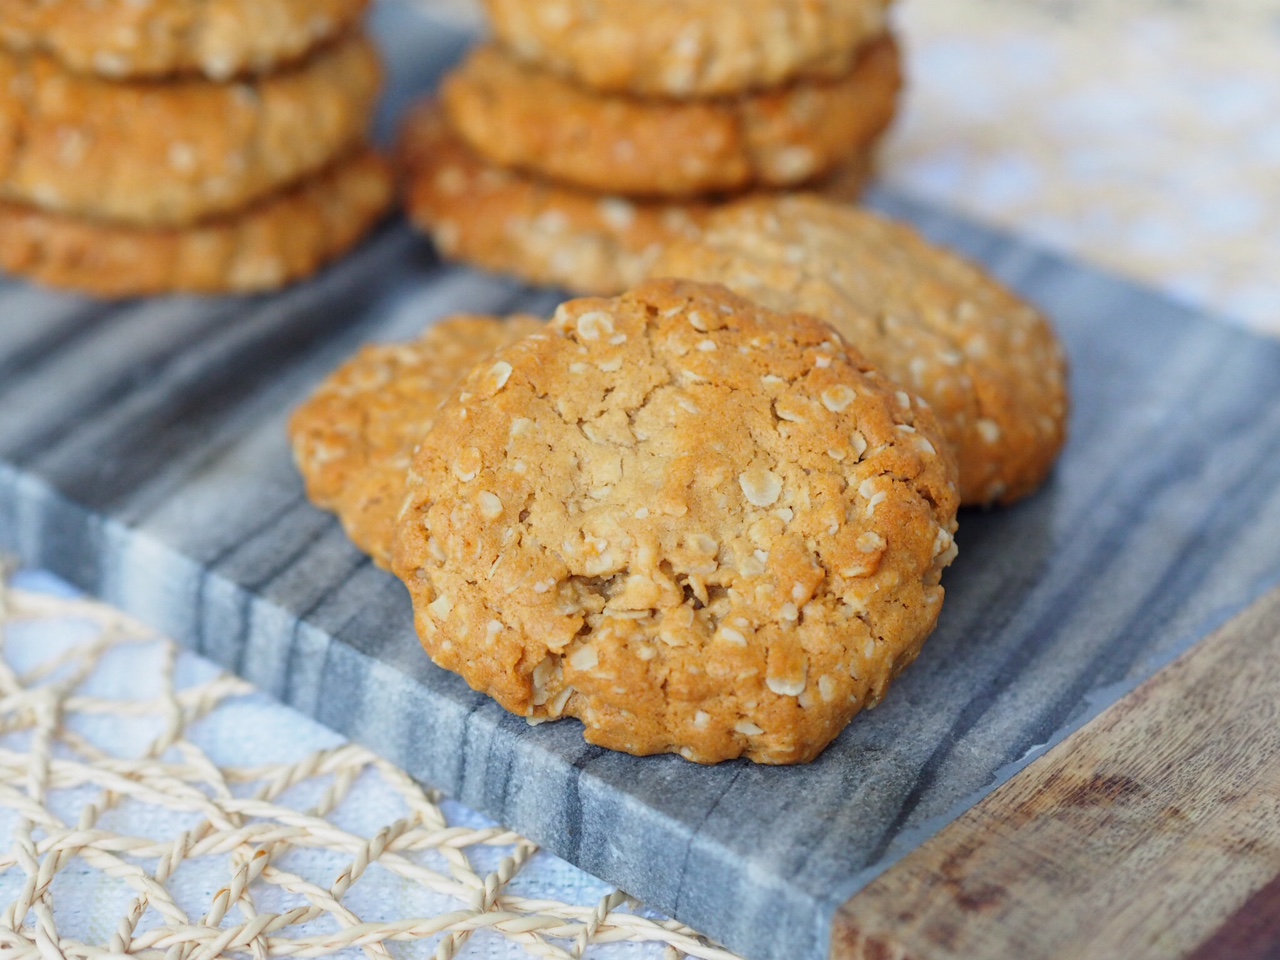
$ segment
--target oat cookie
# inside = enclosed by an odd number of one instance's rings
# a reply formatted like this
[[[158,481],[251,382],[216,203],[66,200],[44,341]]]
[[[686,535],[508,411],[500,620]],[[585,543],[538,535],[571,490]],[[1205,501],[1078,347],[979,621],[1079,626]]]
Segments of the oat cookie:
[[[179,226],[235,211],[324,167],[362,141],[382,82],[379,58],[371,43],[358,34],[289,71],[251,82],[219,84],[200,78],[161,84],[142,82],[119,83],[70,74],[49,57],[0,54],[0,199],[31,204],[49,211],[147,226]]]
[[[309,498],[318,506],[336,513],[352,540],[380,566],[388,567],[395,522],[405,498],[406,478],[413,453],[431,426],[440,400],[469,370],[500,346],[543,327],[539,320],[522,315],[505,320],[483,316],[456,316],[434,325],[419,339],[410,343],[368,345],[330,376],[290,418],[289,435],[296,462],[304,478]]]
[[[562,286],[580,293],[613,294],[639,283],[665,244],[682,237],[697,236],[698,226],[714,206],[710,200],[691,200],[682,202],[638,201],[563,187],[498,167],[481,159],[454,135],[435,102],[425,102],[414,110],[405,124],[401,145],[401,162],[407,176],[406,202],[412,222],[432,237],[443,256],[499,272],[511,273],[533,283]],[[821,187],[826,195],[854,200],[872,171],[871,154],[853,156]]]
[[[803,310],[831,323],[881,371],[930,403],[958,457],[961,496],[966,504],[1008,503],[1030,493],[1045,480],[1064,442],[1068,404],[1065,354],[1048,320],[976,266],[925,241],[911,229],[865,211],[811,197],[797,196],[740,202],[723,208],[708,219],[701,240],[670,246],[655,265],[651,274],[721,283],[775,310]]]
[[[17,204],[0,202],[0,269],[53,286],[83,291],[107,298],[179,292],[204,293],[246,292],[274,290],[311,274],[355,245],[387,210],[393,198],[394,180],[388,164],[371,151],[362,151],[318,175],[243,212],[189,228],[138,228],[81,220]]]
[[[427,101],[415,109],[405,124],[401,145],[401,160],[407,174],[407,206],[412,220],[432,237],[443,255],[498,272],[509,272],[536,283],[565,286],[583,293],[613,293],[639,281],[666,242],[695,233],[697,224],[711,208],[706,202],[671,203],[637,202],[565,188],[492,165],[479,158],[452,131],[436,103]]]
[[[955,468],[926,409],[875,372],[826,325],[806,316],[775,314],[714,285],[653,281],[615,299],[583,299],[564,304],[547,330],[518,340],[479,365],[444,403],[416,458],[395,544],[394,568],[413,596],[418,633],[433,659],[530,721],[578,716],[590,742],[636,754],[672,752],[706,764],[744,755],[764,764],[810,761],[862,708],[879,702],[893,676],[916,656],[942,608],[941,572],[954,556]]]
[[[47,52],[75,71],[115,78],[154,77],[176,73],[201,73],[219,82],[240,74],[265,72],[297,59],[354,27],[365,11],[369,0],[131,0],[6,0],[0,8],[0,45],[13,50]]]
[[[497,37],[525,60],[546,66],[600,91],[683,98],[718,96],[777,86],[801,75],[834,76],[847,70],[862,45],[885,31],[888,0],[656,0],[484,0]]]
[[[754,186],[788,187],[823,176],[850,154],[866,149],[892,121],[901,80],[897,47],[888,36],[871,45],[852,70],[836,80],[800,82],[777,91],[713,100],[679,102],[608,96],[583,89],[547,71],[525,65],[495,45],[479,47],[444,83],[441,96],[452,127],[478,154],[492,162],[589,190],[638,196],[689,197],[709,192],[740,191]]]

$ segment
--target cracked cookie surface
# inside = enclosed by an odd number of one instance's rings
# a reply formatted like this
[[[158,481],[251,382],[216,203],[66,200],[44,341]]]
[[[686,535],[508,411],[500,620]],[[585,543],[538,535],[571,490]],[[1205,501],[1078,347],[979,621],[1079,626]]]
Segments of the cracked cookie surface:
[[[0,53],[0,198],[60,213],[143,226],[183,226],[236,211],[323,168],[362,142],[381,86],[381,62],[371,42],[357,34],[289,71],[252,81],[221,85],[198,77],[165,83],[115,82],[71,74],[48,57]]]
[[[898,51],[891,37],[870,44],[851,70],[837,79],[802,82],[774,91],[729,98],[683,102],[608,96],[585,90],[549,72],[525,65],[493,44],[477,48],[443,84],[442,100],[452,127],[482,158],[584,189],[638,196],[687,197],[713,192],[741,191],[753,187],[788,187],[820,178],[851,154],[867,149],[892,121],[901,80]]]
[[[411,112],[403,127],[399,154],[406,181],[406,203],[412,222],[431,237],[443,256],[498,272],[511,273],[533,283],[561,286],[579,293],[614,294],[640,282],[665,245],[682,237],[697,236],[699,224],[716,205],[713,200],[647,201],[593,193],[559,185],[488,163],[471,150],[452,130],[437,103],[425,100]],[[873,163],[870,153],[854,155],[820,186],[825,196],[854,200],[871,174]]]
[[[351,248],[385,215],[393,199],[394,181],[390,166],[373,151],[362,150],[315,176],[238,214],[186,228],[138,228],[78,219],[0,201],[0,269],[49,285],[111,298],[172,293],[241,293],[273,290],[310,275]]]
[[[1064,350],[1048,320],[975,265],[922,239],[914,230],[864,211],[811,196],[747,200],[725,206],[707,218],[699,239],[671,244],[654,264],[650,275],[720,283],[772,309],[808,312],[832,324],[882,372],[930,403],[958,459],[961,496],[965,504],[1009,503],[1036,490],[1047,477],[1065,441],[1068,406],[1067,368]]]
[[[468,375],[445,402],[416,456],[396,539],[393,566],[412,594],[418,635],[434,660],[533,722],[570,715],[583,721],[588,741],[635,754],[672,752],[704,764],[742,756],[764,763],[796,763],[814,758],[861,708],[878,703],[893,676],[916,657],[942,607],[941,571],[955,555],[956,473],[929,411],[875,372],[826,325],[805,315],[777,315],[716,286],[656,280],[614,299],[582,299],[562,305],[549,327],[502,348]]]
[[[700,98],[775,87],[801,76],[834,76],[847,71],[862,44],[885,32],[888,0],[646,0],[538,0],[484,0],[496,37],[525,60],[551,68],[589,87],[606,92],[682,98]]]
[[[410,343],[367,345],[329,377],[291,416],[288,436],[311,502],[337,514],[351,539],[379,565],[387,568],[396,520],[405,497],[406,479],[413,453],[431,427],[441,398],[475,365],[499,347],[544,325],[534,317],[518,316],[503,320],[495,317],[463,315],[442,320]]]
[[[300,58],[356,25],[368,6],[368,0],[147,0],[143,2],[103,2],[99,0],[5,0],[0,15],[0,44],[13,50],[43,52],[53,55],[71,70],[114,78],[163,76],[175,73],[201,73],[219,82],[244,73],[261,73]]]

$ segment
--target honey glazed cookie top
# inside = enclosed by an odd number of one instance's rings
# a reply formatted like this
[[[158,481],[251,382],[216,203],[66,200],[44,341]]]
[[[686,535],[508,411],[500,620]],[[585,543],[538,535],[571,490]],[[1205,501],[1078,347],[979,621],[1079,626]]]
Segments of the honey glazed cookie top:
[[[6,0],[0,7],[0,45],[15,51],[49,53],[70,70],[113,78],[152,78],[185,73],[199,73],[219,82],[243,74],[267,72],[302,58],[318,47],[356,27],[369,4],[366,0],[118,0]]]
[[[966,504],[1008,503],[1030,493],[1045,481],[1065,441],[1068,406],[1067,366],[1063,347],[1047,319],[975,265],[922,239],[914,230],[865,211],[811,195],[746,200],[724,206],[708,216],[698,239],[677,241],[665,249],[653,266],[650,275],[722,283],[771,309],[806,311],[832,324],[882,372],[931,404],[958,459],[961,495]]]
[[[484,0],[495,35],[521,58],[553,70],[602,92],[691,99],[735,94],[748,90],[773,88],[801,76],[835,76],[847,71],[861,46],[885,31],[888,0],[577,0]]]
[[[581,299],[562,305],[549,327],[501,349],[466,377],[442,406],[415,459],[395,544],[394,567],[413,597],[418,633],[433,659],[530,721],[577,716],[590,742],[636,754],[673,752],[703,764],[743,756],[762,763],[797,763],[814,758],[860,709],[880,701],[892,677],[916,656],[943,606],[940,573],[955,555],[956,474],[930,413],[875,372],[829,326],[804,315],[777,315],[716,286],[660,280],[613,299]]]
[[[326,379],[290,419],[289,434],[294,455],[312,503],[336,513],[354,543],[380,566],[388,567],[395,524],[405,497],[406,478],[415,449],[432,426],[439,402],[469,370],[499,347],[542,326],[535,317],[517,316],[505,320],[488,316],[461,315],[440,321],[411,343],[367,345]]]
[[[183,226],[238,210],[325,167],[363,143],[382,80],[381,61],[371,41],[355,33],[293,68],[252,80],[220,84],[198,76],[162,83],[142,81],[116,82],[69,73],[47,56],[0,53],[0,197],[87,218],[150,226]]]
[[[754,186],[789,187],[823,176],[852,154],[869,147],[892,121],[902,81],[898,47],[887,35],[865,47],[853,68],[837,78],[799,81],[777,90],[689,102],[628,98],[594,93],[547,71],[525,65],[495,45],[480,46],[445,81],[441,95],[452,126],[477,153],[494,163],[535,173],[579,188],[635,196],[689,197],[710,192],[740,191]]]

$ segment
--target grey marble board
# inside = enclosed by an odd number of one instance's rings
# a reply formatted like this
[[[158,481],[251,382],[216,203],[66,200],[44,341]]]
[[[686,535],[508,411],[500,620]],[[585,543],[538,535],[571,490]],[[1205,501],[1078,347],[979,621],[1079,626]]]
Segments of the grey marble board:
[[[350,546],[333,519],[308,505],[288,455],[283,428],[290,408],[362,342],[406,338],[450,311],[549,311],[557,295],[440,263],[426,243],[393,221],[342,265],[282,296],[248,299],[173,299],[103,305],[0,280],[0,546],[121,606],[306,712],[587,869],[757,960],[812,960],[827,955],[832,914],[859,887],[1052,742],[1106,706],[1280,580],[1280,345],[1256,339],[1130,285],[903,198],[876,192],[871,202],[984,263],[1055,317],[1073,360],[1073,436],[1055,477],[1040,494],[1012,509],[964,513],[940,628],[882,707],[860,718],[817,762],[805,768],[698,767],[673,757],[637,759],[586,746],[575,720],[531,728],[428,662],[413,637],[406,593]],[[390,4],[376,15],[392,64],[391,112],[432,83],[466,38]]]

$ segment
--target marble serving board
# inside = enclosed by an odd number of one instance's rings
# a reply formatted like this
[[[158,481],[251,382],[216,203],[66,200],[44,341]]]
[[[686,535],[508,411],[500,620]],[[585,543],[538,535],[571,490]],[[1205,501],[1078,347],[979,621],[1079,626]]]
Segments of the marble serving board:
[[[815,960],[828,954],[833,913],[855,892],[991,789],[1280,580],[1280,345],[1251,337],[1136,287],[908,200],[877,191],[870,202],[982,262],[1055,318],[1073,361],[1072,437],[1057,473],[1041,493],[1012,509],[964,513],[939,630],[881,707],[863,716],[812,766],[786,769],[731,763],[704,769],[671,756],[638,759],[587,746],[576,721],[530,727],[430,664],[413,637],[407,593],[352,547],[332,518],[308,505],[287,449],[284,424],[292,407],[363,342],[408,338],[451,311],[550,311],[560,296],[443,263],[401,222],[392,222],[341,265],[281,296],[231,299],[170,299],[102,304],[0,280],[0,547],[109,600],[564,857],[756,960]],[[466,36],[389,4],[374,23],[391,59],[390,117],[458,55]]]

